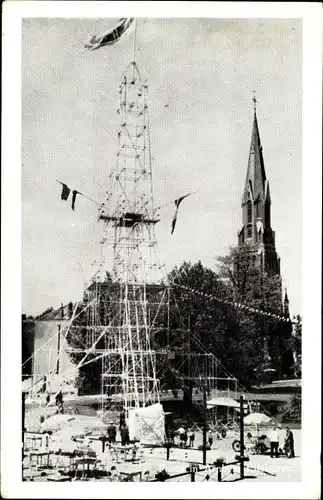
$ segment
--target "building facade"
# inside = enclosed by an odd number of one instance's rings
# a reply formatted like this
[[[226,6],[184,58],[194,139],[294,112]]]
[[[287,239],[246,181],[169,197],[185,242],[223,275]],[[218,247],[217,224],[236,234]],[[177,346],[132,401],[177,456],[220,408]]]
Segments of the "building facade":
[[[69,304],[35,319],[27,319],[23,318],[22,325],[22,372],[23,378],[26,382],[26,388],[33,384],[33,392],[39,391],[43,383],[43,377],[45,376],[48,382],[52,381],[52,390],[62,380],[70,374],[73,378],[74,370],[74,366],[66,349],[66,344],[65,340],[66,330],[70,322],[73,304]],[[31,383],[27,383],[28,379]]]

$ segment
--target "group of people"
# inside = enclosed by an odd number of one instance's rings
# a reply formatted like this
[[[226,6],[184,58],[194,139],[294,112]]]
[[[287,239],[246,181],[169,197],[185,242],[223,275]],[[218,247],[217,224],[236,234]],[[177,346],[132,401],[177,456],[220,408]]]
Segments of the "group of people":
[[[294,437],[293,433],[289,427],[286,427],[286,430],[284,446],[285,453],[288,458],[295,458],[294,441]],[[270,439],[270,454],[271,458],[278,457],[279,451],[279,433],[276,426],[272,430],[269,437]]]
[[[189,447],[194,447],[195,433],[192,431],[188,433],[187,430],[182,427],[178,430],[178,433],[180,441],[179,445],[182,449],[187,447],[187,442],[189,439]],[[176,433],[174,429],[172,429],[171,432],[171,440],[172,444],[175,444],[175,437]]]
[[[177,433],[173,427],[168,430],[168,441],[173,445],[175,445],[175,438],[177,434],[179,438],[179,447],[182,448],[188,448],[186,447],[193,448],[194,446],[195,438],[195,434],[194,430],[187,430],[183,427],[179,427]],[[207,441],[210,449],[212,448],[213,442],[213,435],[210,430],[207,437]]]
[[[123,411],[120,415],[119,424],[119,429],[121,440],[121,445],[124,446],[130,444],[129,430],[127,425],[126,424],[125,415]],[[114,444],[116,443],[117,429],[117,427],[112,420],[110,423],[107,429],[107,433],[108,441],[109,443]]]

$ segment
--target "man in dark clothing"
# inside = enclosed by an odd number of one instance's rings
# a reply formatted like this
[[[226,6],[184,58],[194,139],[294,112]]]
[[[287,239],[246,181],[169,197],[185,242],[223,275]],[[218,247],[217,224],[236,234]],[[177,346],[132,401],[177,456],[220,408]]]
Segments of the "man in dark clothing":
[[[120,430],[121,438],[121,445],[124,446],[128,444],[129,444],[129,432],[128,428],[125,423],[121,428]]]
[[[115,443],[116,441],[116,435],[117,431],[116,427],[112,421],[111,421],[107,429],[108,437],[108,442],[111,443]]]
[[[119,418],[119,430],[121,431],[122,426],[125,424],[125,413],[123,412],[121,412]]]
[[[189,436],[189,447],[194,447],[195,434],[192,430]]]
[[[286,454],[288,458],[295,458],[294,443],[294,439],[293,432],[287,426],[286,430],[285,447]]]

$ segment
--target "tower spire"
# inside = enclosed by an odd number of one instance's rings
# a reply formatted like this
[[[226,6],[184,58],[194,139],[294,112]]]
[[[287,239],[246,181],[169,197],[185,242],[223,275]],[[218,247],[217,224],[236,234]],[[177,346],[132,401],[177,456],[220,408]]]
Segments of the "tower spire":
[[[256,115],[256,107],[257,103],[256,94],[255,90],[253,90],[253,98],[252,98],[254,105],[254,112]]]
[[[269,183],[266,177],[265,167],[256,111],[257,99],[253,90],[253,106],[254,110],[252,131],[247,170],[242,201],[242,227],[239,233],[239,245],[247,244],[257,249],[257,253],[256,257],[259,261],[259,265],[261,269],[271,270],[275,274],[280,274],[279,259],[275,247],[275,234],[271,227],[271,200],[270,196]]]
[[[250,194],[254,200],[261,198],[263,200],[265,199],[267,190],[266,181],[266,177],[263,154],[256,112],[256,108],[257,100],[255,96],[255,91],[253,91],[254,114],[251,140],[247,172],[243,200],[243,204],[247,202],[248,194]]]

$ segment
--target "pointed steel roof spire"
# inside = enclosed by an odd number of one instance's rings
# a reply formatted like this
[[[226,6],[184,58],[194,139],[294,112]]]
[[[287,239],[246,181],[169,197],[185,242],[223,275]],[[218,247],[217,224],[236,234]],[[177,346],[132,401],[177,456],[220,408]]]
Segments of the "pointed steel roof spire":
[[[255,200],[260,197],[264,200],[266,195],[265,191],[266,177],[263,155],[256,112],[256,107],[257,101],[255,95],[253,96],[254,108],[254,115],[252,133],[251,141],[248,164],[243,203],[246,203],[248,190],[252,190],[253,199]]]
[[[256,93],[257,92],[253,91],[253,99],[252,99],[254,103],[254,113],[256,113],[256,103],[257,105]]]

